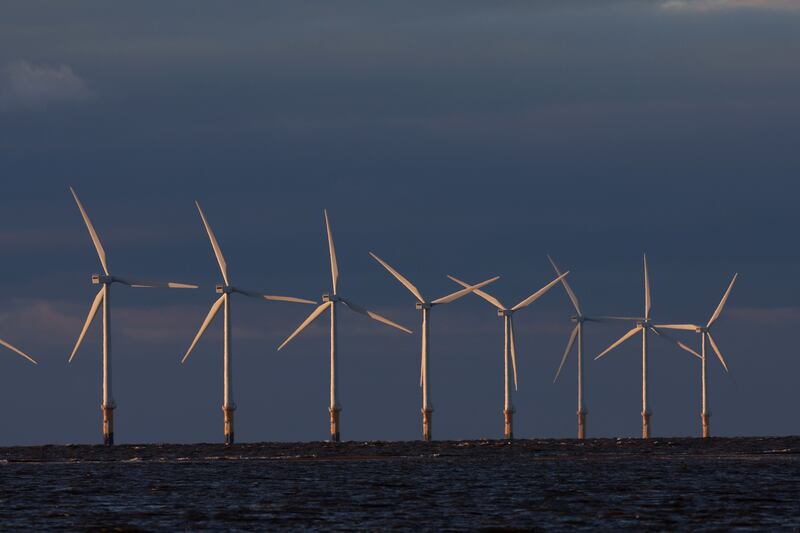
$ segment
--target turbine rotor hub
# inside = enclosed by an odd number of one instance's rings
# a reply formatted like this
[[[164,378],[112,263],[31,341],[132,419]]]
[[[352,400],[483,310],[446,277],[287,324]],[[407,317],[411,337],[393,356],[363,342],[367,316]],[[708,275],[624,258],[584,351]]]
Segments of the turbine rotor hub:
[[[501,317],[510,317],[513,315],[514,311],[509,309],[498,309],[497,311],[497,315]]]
[[[114,278],[110,275],[98,274],[94,274],[91,279],[93,284],[109,285],[114,282]]]
[[[426,302],[417,302],[414,307],[418,310],[431,309],[432,305],[430,303]]]
[[[217,284],[215,290],[216,288],[216,293],[221,294],[230,294],[234,292],[235,292],[235,290],[232,286],[221,284]]]
[[[341,301],[341,299],[338,295],[334,294],[324,293],[322,297],[323,302],[331,302],[335,303],[336,302]]]

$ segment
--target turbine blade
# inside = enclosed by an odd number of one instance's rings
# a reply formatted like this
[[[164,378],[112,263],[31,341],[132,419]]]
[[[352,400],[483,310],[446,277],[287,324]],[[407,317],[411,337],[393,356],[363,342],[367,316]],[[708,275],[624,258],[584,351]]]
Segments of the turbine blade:
[[[515,337],[513,325],[513,318],[509,316],[509,327],[511,355],[513,372],[514,376],[514,384],[515,390],[518,390],[517,373],[516,352],[515,341]]]
[[[726,372],[730,372],[729,371],[727,364],[710,332],[706,332],[706,336],[707,335],[713,350],[714,351]]]
[[[98,292],[92,304],[86,320],[71,354],[68,361],[71,362],[82,342],[88,329],[96,315],[98,311],[100,304],[103,300],[104,296],[104,290],[102,287]]]
[[[189,356],[213,319],[215,317],[224,301],[224,294],[214,302],[189,348],[180,362],[185,363]]]
[[[340,300],[350,309],[355,312],[363,315],[390,326],[410,334],[413,333],[410,329],[404,327],[376,313],[366,309],[359,305],[351,301],[344,299]]]
[[[278,347],[278,352],[285,346],[303,330],[333,304],[329,301],[323,303],[316,308],[295,331]]]
[[[654,332],[657,336],[661,337],[666,340],[667,340],[683,350],[697,357],[702,359],[702,356],[694,350],[682,342],[676,339],[655,327],[650,325],[650,330]]]
[[[473,290],[474,293],[490,303],[500,310],[506,310],[505,306],[496,298],[481,290]],[[447,277],[460,285],[465,288],[471,287],[469,286],[471,285],[453,276],[449,275]]]
[[[0,345],[1,345],[16,353],[29,361],[34,364],[38,364],[38,362],[18,348],[0,338]]]
[[[199,286],[192,284],[188,284],[177,282],[167,281],[169,282],[151,281],[135,280],[128,278],[123,278],[113,277],[114,281],[118,282],[133,288],[163,288],[186,289],[195,289]]]
[[[568,282],[566,278],[562,278],[562,283],[578,315],[582,317],[582,312],[577,298]],[[548,259],[552,265],[555,271],[559,275],[563,274],[552,258],[548,255]]]
[[[640,326],[636,326],[624,335],[614,343],[605,350],[595,357],[595,361],[599,359],[615,348],[629,339],[637,333],[642,329]]]
[[[233,291],[237,293],[242,294],[249,297],[261,299],[269,301],[277,301],[297,303],[316,305],[317,302],[296,297],[263,294],[259,292],[240,288],[234,288]]]
[[[196,200],[196,205],[200,214],[203,223],[211,243],[213,250],[221,271],[223,279],[226,285],[230,285],[228,278],[227,265],[217,240],[209,224],[199,203]]]
[[[646,254],[643,254],[644,277],[645,299],[645,319],[649,319],[650,315],[651,305],[651,293],[647,261]]]
[[[564,279],[570,272],[565,272],[549,283],[528,297],[517,304],[511,309],[514,311],[527,307],[549,291],[552,287]]]
[[[420,303],[424,303],[424,299],[419,290],[407,279],[396,270],[372,252],[368,253],[387,270],[391,274],[416,297]]]
[[[580,324],[576,324],[572,331],[567,344],[566,348],[564,352],[559,366],[553,382],[554,384],[558,378],[568,356],[572,348],[578,333],[579,325]]]
[[[706,327],[710,327],[719,317],[732,290],[734,284],[738,276],[738,273],[735,273],[723,297],[708,323]]]
[[[324,213],[330,257],[332,278],[332,283],[333,293],[336,294],[338,285],[338,267],[330,222],[327,211],[325,208]]]
[[[653,327],[660,329],[669,329],[678,330],[693,331],[697,331],[701,326],[690,324],[660,324]]]
[[[88,230],[99,257],[103,269],[106,275],[109,275],[109,272],[106,260],[106,255],[98,236],[89,218],[87,213],[73,188],[70,186],[70,190],[77,204]]]
[[[499,275],[484,281],[475,285],[472,285],[464,289],[455,292],[435,300],[431,302],[431,305],[446,304],[456,300],[477,289],[494,282],[501,277]]]

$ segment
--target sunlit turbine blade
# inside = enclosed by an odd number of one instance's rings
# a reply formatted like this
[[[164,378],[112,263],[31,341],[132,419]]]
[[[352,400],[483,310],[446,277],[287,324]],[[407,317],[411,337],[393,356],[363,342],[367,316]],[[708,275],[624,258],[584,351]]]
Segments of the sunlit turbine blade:
[[[490,303],[500,310],[504,310],[506,309],[502,303],[496,298],[485,292],[481,290],[473,290],[474,293]],[[453,281],[465,288],[471,287],[469,286],[471,285],[453,276],[449,275],[447,277]]]
[[[573,329],[569,338],[566,348],[564,352],[559,366],[553,382],[554,383],[556,382],[575,341],[580,326],[578,323]]]
[[[227,265],[217,240],[209,224],[199,203],[196,200],[196,205],[200,214],[202,221],[208,235],[216,258],[226,285],[230,285],[228,278]]]
[[[569,271],[562,274],[552,281],[525,299],[520,302],[511,309],[516,312],[517,310],[522,309],[528,306],[545,294],[555,285],[565,278],[569,273]]]
[[[233,288],[234,292],[242,294],[249,297],[271,301],[280,301],[315,305],[317,302],[296,297],[275,295],[271,295],[263,294],[259,292],[240,288]]]
[[[706,327],[710,327],[719,317],[724,307],[733,287],[736,280],[738,276],[738,273],[735,273],[722,299],[719,304],[708,323]]]
[[[335,250],[331,227],[327,211],[325,208],[324,213],[330,257],[332,278],[332,284],[333,293],[336,294],[338,286],[338,267]]]
[[[135,280],[127,278],[119,278],[115,276],[112,280],[134,288],[163,288],[186,289],[195,289],[199,287],[193,284],[189,284],[167,281],[169,282]]]
[[[683,330],[688,331],[696,331],[700,329],[700,326],[691,324],[658,324],[653,326],[656,328],[661,329]]]
[[[643,254],[644,277],[645,299],[645,319],[649,319],[650,315],[651,305],[651,293],[647,261],[646,254]]]
[[[72,361],[84,338],[86,333],[97,313],[100,305],[102,303],[104,296],[104,288],[101,288],[98,292],[92,304],[86,320],[69,359],[69,363]]]
[[[629,339],[643,329],[641,326],[636,326],[624,335],[614,343],[605,350],[595,357],[595,361],[599,359],[618,346]]]
[[[674,338],[663,331],[661,331],[657,328],[652,326],[649,329],[655,333],[658,336],[674,344],[683,350],[697,357],[702,359],[701,355],[691,348],[682,342]]]
[[[726,372],[730,372],[729,371],[727,364],[710,332],[705,332],[709,340],[713,350],[717,356],[719,360],[723,366]]]
[[[566,278],[562,278],[562,283],[578,315],[581,316],[582,312],[577,298],[568,282]],[[551,263],[557,275],[561,275],[562,273],[552,258],[548,255],[548,259]]]
[[[34,364],[38,364],[38,362],[18,348],[0,338],[0,345],[1,345],[16,353],[29,361]]]
[[[464,289],[455,292],[435,300],[431,302],[432,305],[436,305],[450,303],[468,294],[476,289],[480,288],[493,282],[501,277],[497,276],[474,285],[472,285]]]
[[[420,303],[424,303],[424,299],[419,290],[406,278],[382,259],[372,252],[368,253],[387,270],[391,274],[416,297]]]
[[[350,300],[342,299],[341,301],[350,309],[355,312],[363,315],[390,326],[410,334],[413,333],[410,329],[404,327],[376,313],[366,309]]]
[[[513,325],[513,318],[509,316],[509,326],[510,344],[512,365],[514,380],[514,384],[515,390],[518,390],[517,371],[516,354],[515,337]]]
[[[316,308],[295,331],[278,347],[278,352],[285,346],[312,322],[318,317],[334,303],[329,301],[323,303]]]
[[[70,186],[70,190],[77,204],[88,230],[99,257],[103,269],[106,275],[109,275],[109,271],[106,260],[106,255],[98,236],[89,218],[87,213],[73,188]]]
[[[225,295],[224,294],[214,302],[189,348],[182,359],[181,363],[185,362],[208,327],[218,312],[223,303]]]

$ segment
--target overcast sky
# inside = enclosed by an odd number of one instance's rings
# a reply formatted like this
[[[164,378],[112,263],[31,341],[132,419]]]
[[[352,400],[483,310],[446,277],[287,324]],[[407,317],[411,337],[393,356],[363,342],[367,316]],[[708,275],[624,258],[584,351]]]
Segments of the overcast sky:
[[[560,261],[588,314],[639,314],[643,312],[642,252],[649,253],[655,321],[707,322],[734,272],[741,276],[714,334],[732,370],[728,377],[716,361],[709,361],[712,432],[723,435],[798,434],[796,332],[800,326],[800,256],[797,245],[800,150],[800,4],[791,0],[567,1],[532,2],[241,3],[177,2],[166,5],[42,2],[6,2],[0,24],[0,243],[2,247],[0,335],[40,359],[37,368],[7,351],[0,352],[0,398],[6,411],[0,444],[100,442],[101,362],[99,320],[71,365],[66,362],[96,290],[89,277],[101,268],[67,186],[76,187],[100,235],[114,274],[199,283],[196,291],[153,291],[114,286],[113,326],[117,442],[220,441],[222,437],[222,324],[212,326],[186,364],[178,364],[214,298],[220,276],[193,202],[199,199],[220,241],[234,285],[318,300],[331,287],[322,209],[330,211],[339,258],[341,293],[415,330],[410,336],[342,310],[340,325],[340,391],[343,439],[414,439],[420,437],[419,318],[412,296],[367,255],[376,251],[432,298],[456,290],[446,273],[474,281],[501,274],[489,293],[516,303],[554,277],[546,253]],[[238,440],[312,440],[328,438],[327,325],[321,320],[278,354],[275,349],[311,308],[233,297],[234,373]],[[431,374],[435,438],[499,437],[502,433],[502,321],[488,304],[474,295],[432,312]],[[575,435],[576,387],[574,353],[557,384],[551,383],[571,327],[569,302],[559,286],[516,318],[519,359],[516,430],[519,437],[566,437]],[[640,434],[640,344],[634,340],[599,361],[589,360],[626,331],[626,324],[586,328],[588,431],[593,436],[634,436]],[[700,428],[700,364],[690,356],[655,338],[651,343],[651,403],[654,435],[698,435]]]

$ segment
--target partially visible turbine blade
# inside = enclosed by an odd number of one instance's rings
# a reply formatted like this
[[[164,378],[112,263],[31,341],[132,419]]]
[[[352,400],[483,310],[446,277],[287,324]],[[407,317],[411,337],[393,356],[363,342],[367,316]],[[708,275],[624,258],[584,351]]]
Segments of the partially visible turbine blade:
[[[420,292],[411,282],[392,267],[372,252],[368,253],[387,270],[391,274],[415,296],[420,303],[424,303],[424,299]]]
[[[514,311],[527,307],[549,291],[552,287],[564,279],[569,273],[569,271],[562,274],[552,281],[528,297],[517,304],[511,309]]]
[[[100,305],[104,297],[104,288],[101,288],[98,292],[91,306],[89,313],[79,336],[72,352],[69,358],[69,362],[72,361],[84,338],[87,331],[98,311]]]
[[[119,278],[115,276],[113,280],[133,288],[163,288],[186,289],[195,289],[199,287],[193,284],[189,284],[167,281],[169,282],[135,280],[127,278]]]
[[[227,265],[217,240],[209,224],[199,203],[196,200],[196,205],[200,214],[202,221],[208,235],[216,258],[226,285],[230,285],[228,278]]]
[[[516,355],[515,337],[513,325],[513,318],[509,316],[509,327],[510,343],[512,366],[514,378],[514,386],[515,390],[518,390],[517,370]]]
[[[468,287],[432,301],[431,304],[434,305],[450,303],[472,292],[476,289],[478,289],[495,281],[500,278],[500,276],[496,276],[475,285],[472,285]]]
[[[332,276],[332,285],[333,293],[336,294],[338,286],[338,267],[332,233],[332,232],[327,211],[325,208],[324,213],[329,250]]]
[[[268,301],[278,301],[307,304],[317,304],[317,302],[296,297],[263,294],[259,292],[240,288],[233,288],[234,292],[242,294],[249,297],[267,300]]]
[[[700,326],[691,324],[659,324],[654,326],[655,328],[662,329],[684,330],[687,331],[696,331],[700,329]]]
[[[329,301],[323,303],[316,308],[295,331],[278,347],[278,352],[285,346],[303,330],[333,304],[333,303]]]
[[[38,362],[18,348],[0,338],[0,345],[1,345],[18,354],[34,364],[38,364]]]
[[[645,319],[649,319],[650,315],[651,305],[651,293],[647,261],[646,254],[643,254],[644,279],[645,297]]]
[[[582,312],[577,298],[568,282],[566,278],[562,278],[562,283],[578,315],[582,317]],[[548,259],[551,263],[557,275],[561,275],[562,273],[559,268],[551,257],[547,255]]]
[[[72,187],[69,188],[77,204],[88,230],[99,257],[103,269],[106,275],[109,275],[109,272],[106,260],[106,255],[98,236],[85,210],[76,193]]]
[[[730,294],[734,284],[738,276],[737,272],[733,277],[722,299],[719,304],[708,323],[706,327],[710,327],[719,317],[723,309]]]
[[[481,290],[473,290],[474,293],[490,303],[500,310],[506,310],[505,306],[496,298],[485,292]],[[469,286],[471,285],[453,276],[449,275],[447,277],[460,285],[465,288],[471,287]]]
[[[710,332],[706,332],[706,334],[714,351],[724,368],[726,372],[730,372],[729,371],[728,367],[717,345]]]
[[[218,312],[224,300],[225,295],[223,294],[214,303],[210,309],[199,330],[189,348],[182,359],[181,363],[185,362],[204,333],[211,322]]]
[[[404,327],[376,313],[366,309],[359,305],[351,301],[344,299],[340,300],[350,309],[355,312],[363,315],[390,326],[410,334],[413,333],[410,329]]]
[[[682,342],[676,339],[664,332],[653,326],[652,325],[649,329],[655,333],[656,335],[665,339],[674,344],[685,351],[697,357],[702,359],[702,356],[694,350]]]
[[[556,382],[575,341],[578,331],[580,325],[576,324],[572,331],[570,336],[559,366],[553,382],[554,383]]]
[[[614,343],[605,350],[595,357],[595,360],[599,359],[618,346],[642,330],[641,326],[636,326],[624,335]]]

